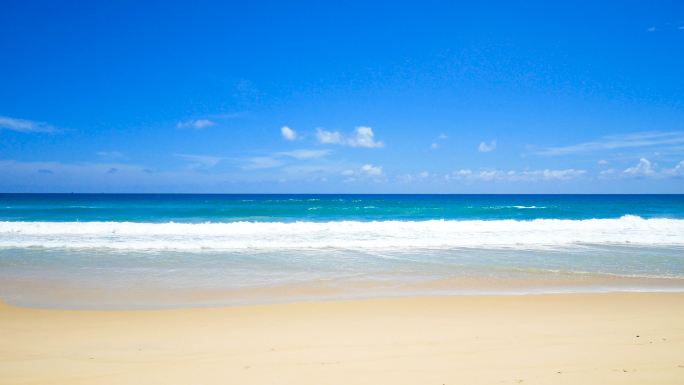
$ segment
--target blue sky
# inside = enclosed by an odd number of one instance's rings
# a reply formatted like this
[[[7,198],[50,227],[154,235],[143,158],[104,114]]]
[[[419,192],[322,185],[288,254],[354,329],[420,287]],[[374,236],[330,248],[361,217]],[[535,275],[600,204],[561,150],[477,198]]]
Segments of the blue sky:
[[[8,0],[0,5],[0,192],[93,192],[530,193],[684,193],[684,3],[680,1],[550,2],[289,2],[44,2]]]

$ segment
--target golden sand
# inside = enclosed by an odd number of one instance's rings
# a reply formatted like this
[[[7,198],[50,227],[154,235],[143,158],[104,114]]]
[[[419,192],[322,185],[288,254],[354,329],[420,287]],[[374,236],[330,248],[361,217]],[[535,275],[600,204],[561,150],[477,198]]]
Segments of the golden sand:
[[[29,309],[0,305],[0,384],[89,384],[317,384],[393,384],[684,384],[684,293],[623,293],[611,294],[417,298],[321,302],[200,309],[136,311],[89,311]]]

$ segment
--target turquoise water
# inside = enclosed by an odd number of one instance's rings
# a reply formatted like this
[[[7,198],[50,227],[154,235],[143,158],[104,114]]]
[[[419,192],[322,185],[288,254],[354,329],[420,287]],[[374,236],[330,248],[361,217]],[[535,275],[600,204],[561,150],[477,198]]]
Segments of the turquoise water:
[[[128,195],[106,194],[0,194],[0,299],[21,305],[82,308],[203,306],[319,299],[409,295],[504,294],[684,289],[684,195]]]
[[[360,221],[449,219],[459,220],[478,219],[487,220],[506,219],[527,220],[541,218],[569,219],[614,218],[631,215],[647,218],[684,218],[684,195],[267,195],[135,194],[0,194],[0,221],[120,221],[161,223],[170,221],[191,223],[245,221],[325,221],[356,220]]]

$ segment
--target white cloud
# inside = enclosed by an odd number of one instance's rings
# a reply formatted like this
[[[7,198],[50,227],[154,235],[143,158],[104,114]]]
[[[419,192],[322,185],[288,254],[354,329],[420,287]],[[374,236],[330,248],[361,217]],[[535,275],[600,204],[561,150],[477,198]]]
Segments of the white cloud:
[[[414,181],[424,180],[430,177],[432,175],[427,171],[423,171],[417,174],[405,174],[397,175],[396,179],[400,183],[406,184],[416,182]]]
[[[594,141],[580,143],[566,146],[550,147],[538,151],[537,154],[542,155],[556,156],[598,151],[615,150],[630,148],[639,148],[657,146],[671,146],[684,144],[684,132],[680,131],[673,131],[671,132],[641,132],[626,134],[604,136]]]
[[[653,27],[649,27],[647,30],[648,32],[652,32],[656,31],[656,27],[652,26]]]
[[[461,170],[454,171],[451,175],[457,178],[462,178],[471,176],[473,174],[472,170],[466,169],[459,169]]]
[[[281,126],[281,133],[282,137],[286,140],[291,141],[295,140],[297,137],[297,135],[295,131],[287,126],[283,126],[282,128]]]
[[[606,160],[602,159],[598,161],[597,160],[597,164],[601,166],[605,166],[609,164],[610,163]]]
[[[329,174],[335,174],[339,172],[339,168],[337,165],[323,164],[296,164],[294,165],[288,165],[282,168],[281,174],[285,174],[291,176],[295,179],[309,178],[309,180],[322,180],[321,178]]]
[[[654,164],[648,159],[644,157],[640,158],[638,163],[631,167],[629,167],[620,172],[614,169],[610,169],[599,172],[599,176],[603,178],[643,178],[645,177],[657,179],[663,179],[684,176],[684,161],[680,161],[671,168],[663,169],[658,170]]]
[[[338,132],[327,131],[318,127],[316,130],[316,137],[319,143],[326,144],[341,144],[343,143],[341,134]]]
[[[0,116],[0,129],[5,129],[19,132],[28,133],[48,133],[55,132],[57,129],[53,126],[43,122],[38,122],[29,120],[13,118],[4,116]]]
[[[376,148],[384,147],[384,143],[380,141],[375,141],[374,133],[371,127],[361,126],[356,128],[351,136],[346,137],[337,131],[329,131],[319,128],[316,129],[316,137],[319,143],[326,144],[334,144],[347,145],[353,147]]]
[[[443,141],[449,138],[448,137],[446,134],[442,133],[436,137],[438,141]],[[432,142],[434,143],[431,143],[430,148],[434,150],[437,149],[438,149],[441,147],[440,143],[436,142]]]
[[[183,154],[174,154],[174,156],[185,161],[189,162],[191,168],[210,168],[215,166],[224,158],[220,157],[207,155]]]
[[[279,152],[265,156],[248,157],[241,160],[246,164],[242,167],[245,169],[263,169],[279,167],[288,164],[288,159],[303,160],[309,160],[323,158],[332,152],[329,150],[323,150],[302,149],[283,152]],[[294,169],[291,166],[290,169]]]
[[[364,164],[357,170],[347,169],[341,172],[341,175],[346,176],[351,178],[344,180],[348,182],[355,180],[356,179],[352,177],[360,176],[358,177],[379,177],[383,175],[383,170],[382,166],[380,166],[369,164]]]
[[[665,171],[666,174],[674,176],[684,176],[684,160],[682,160],[676,165],[671,169]]]
[[[365,164],[361,166],[360,170],[363,174],[371,176],[379,176],[383,174],[383,169],[381,166],[377,166],[369,164]]]
[[[566,180],[575,179],[583,176],[586,174],[586,170],[571,169],[553,170],[546,169],[541,171],[535,171],[529,172],[525,171],[521,173],[523,179],[528,176],[534,179],[538,176],[545,180]]]
[[[305,149],[297,150],[277,153],[276,156],[288,157],[300,160],[313,159],[321,158],[326,156],[330,154],[331,150],[317,150]]]
[[[508,175],[502,171],[494,170],[482,170],[477,174],[473,174],[473,175],[476,179],[480,179],[486,181],[490,181],[498,178],[501,179],[506,179],[504,178]]]
[[[603,170],[599,172],[599,176],[602,177],[610,177],[615,175],[616,174],[616,170],[611,168],[612,169]]]
[[[258,156],[256,157],[250,157],[243,160],[247,163],[242,167],[245,169],[264,169],[278,167],[284,164],[282,160],[267,156]]]
[[[496,148],[496,142],[497,141],[493,140],[488,144],[485,142],[484,141],[479,144],[478,149],[479,152],[490,152],[495,150]]]
[[[348,140],[349,145],[353,147],[360,147],[373,148],[384,147],[384,143],[380,141],[375,141],[374,136],[373,130],[369,127],[362,126],[355,129],[355,136],[354,136]]]
[[[654,171],[651,163],[648,159],[644,158],[640,158],[639,162],[637,165],[628,168],[623,171],[624,174],[634,176],[649,176],[654,175]]]
[[[196,119],[194,120],[190,120],[178,122],[176,126],[179,129],[196,129],[198,130],[213,126],[216,124],[212,121],[207,119]]]
[[[526,181],[556,181],[576,179],[586,175],[586,170],[570,169],[562,169],[556,170],[552,169],[536,170],[525,170],[521,171],[511,170],[507,171],[494,169],[487,169],[478,171],[474,171],[469,169],[460,169],[446,175],[444,179],[451,180],[490,181],[507,181],[511,182]]]

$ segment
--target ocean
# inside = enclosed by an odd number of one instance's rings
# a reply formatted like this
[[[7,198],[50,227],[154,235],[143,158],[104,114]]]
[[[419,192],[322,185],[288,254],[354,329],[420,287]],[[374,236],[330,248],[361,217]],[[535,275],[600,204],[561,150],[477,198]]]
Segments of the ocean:
[[[684,195],[230,195],[174,194],[0,194],[0,300],[19,305],[70,308],[142,308],[232,305],[310,300],[400,296],[516,294],[622,291],[684,291]]]

